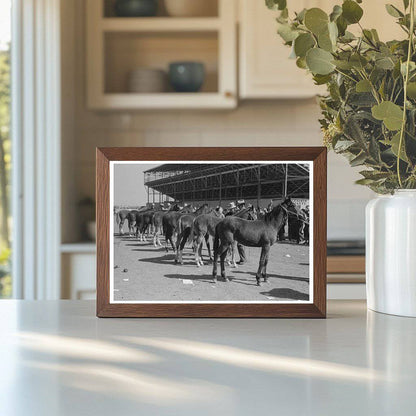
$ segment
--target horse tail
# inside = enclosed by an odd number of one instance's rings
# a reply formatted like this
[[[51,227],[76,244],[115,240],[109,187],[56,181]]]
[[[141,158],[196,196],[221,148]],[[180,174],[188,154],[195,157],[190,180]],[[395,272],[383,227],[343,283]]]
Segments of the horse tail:
[[[219,244],[219,240],[220,240],[219,236],[218,225],[215,227],[214,244],[214,255],[218,252]]]

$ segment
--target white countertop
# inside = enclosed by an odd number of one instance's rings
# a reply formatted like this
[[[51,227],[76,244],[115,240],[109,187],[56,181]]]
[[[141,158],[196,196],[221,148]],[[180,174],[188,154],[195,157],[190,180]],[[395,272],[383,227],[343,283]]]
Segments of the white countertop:
[[[363,301],[330,301],[328,320],[201,319],[95,319],[95,303],[86,301],[31,302],[27,301],[0,301],[0,416],[28,415],[33,416],[98,415],[102,416],[157,415],[283,415],[355,415],[416,415],[416,319],[395,317],[366,311]]]

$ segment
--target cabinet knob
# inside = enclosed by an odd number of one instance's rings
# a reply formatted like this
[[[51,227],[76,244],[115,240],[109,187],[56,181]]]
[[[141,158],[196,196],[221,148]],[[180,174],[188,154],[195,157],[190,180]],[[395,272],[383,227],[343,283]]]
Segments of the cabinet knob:
[[[234,95],[233,92],[229,91],[225,91],[225,97],[228,98],[233,98]]]

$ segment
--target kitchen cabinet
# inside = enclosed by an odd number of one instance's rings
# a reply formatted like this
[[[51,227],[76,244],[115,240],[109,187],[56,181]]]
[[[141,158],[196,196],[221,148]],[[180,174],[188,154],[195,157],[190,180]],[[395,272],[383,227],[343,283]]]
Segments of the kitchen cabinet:
[[[293,59],[289,59],[290,49],[283,42],[276,32],[277,27],[275,18],[279,12],[268,10],[263,1],[239,0],[239,94],[242,99],[308,98],[316,95],[319,90],[314,84],[310,75],[298,67]],[[321,6],[318,1],[304,0],[295,0],[288,3],[291,10],[301,10],[306,7]]]
[[[237,104],[237,81],[236,6],[234,0],[209,0],[218,2],[218,12],[216,16],[200,17],[170,17],[163,13],[155,17],[116,17],[112,11],[111,1],[95,0],[88,0],[86,4],[87,10],[87,44],[86,51],[87,73],[87,104],[89,109],[141,109],[145,108],[170,109],[189,109],[234,108]],[[177,93],[167,88],[165,92],[151,93],[128,92],[127,79],[132,70],[147,68],[167,71],[170,63],[176,61],[200,61],[205,65],[206,78],[201,91],[192,93]]]
[[[239,94],[241,99],[270,99],[305,98],[312,97],[325,91],[324,87],[315,86],[310,75],[304,70],[297,67],[295,61],[289,58],[291,50],[283,42],[276,32],[277,26],[275,18],[279,12],[268,10],[263,1],[239,0]],[[403,38],[404,34],[391,16],[389,16],[383,4],[373,1],[368,1],[361,4],[364,10],[364,15],[361,23],[365,28],[377,28],[381,40],[387,40],[395,38]],[[327,12],[331,11],[334,4],[342,3],[336,0],[293,0],[288,2],[290,12],[299,11],[304,8],[319,7]],[[360,29],[357,24],[348,28],[353,32],[358,33]],[[402,9],[402,0],[395,0],[391,3]]]

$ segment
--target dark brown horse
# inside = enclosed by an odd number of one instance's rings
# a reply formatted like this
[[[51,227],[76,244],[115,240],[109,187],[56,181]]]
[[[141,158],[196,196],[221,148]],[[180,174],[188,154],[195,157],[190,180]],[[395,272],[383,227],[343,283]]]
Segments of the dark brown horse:
[[[137,230],[137,216],[139,215],[139,211],[137,210],[130,210],[127,215],[127,218],[129,233],[130,236],[134,236],[136,234],[135,231],[135,227]]]
[[[224,219],[224,215],[219,215],[214,211],[210,213],[197,216],[194,221],[192,230],[193,234],[193,246],[195,254],[195,260],[198,267],[204,265],[202,257],[202,248],[203,240],[205,239],[210,261],[212,258],[209,241],[209,236],[215,237],[215,229],[218,223]],[[249,220],[254,220],[258,218],[252,206],[239,211],[233,215],[237,217]],[[232,258],[233,266],[236,267],[234,259],[234,250],[232,250]]]
[[[187,241],[191,238],[192,232],[193,222],[196,217],[202,214],[208,213],[210,210],[209,206],[206,202],[194,212],[186,214],[180,216],[178,220],[178,237],[176,243],[176,252],[175,263],[179,262],[179,263],[183,264],[182,254],[185,245]]]
[[[267,283],[267,266],[270,248],[277,240],[277,235],[287,218],[288,212],[293,212],[296,208],[289,197],[282,204],[275,207],[260,220],[250,221],[232,216],[227,217],[219,223],[216,227],[214,242],[214,251],[213,278],[215,283],[217,279],[217,263],[218,257],[220,257],[221,267],[221,276],[227,281],[225,269],[225,259],[229,248],[236,242],[238,242],[245,246],[262,248],[261,253],[258,270],[256,274],[257,285],[260,286],[260,282],[261,276]]]
[[[215,210],[209,213],[197,216],[194,220],[192,229],[193,239],[193,247],[195,255],[195,261],[198,267],[204,265],[202,257],[202,246],[204,239],[208,250],[209,259],[212,260],[211,252],[210,248],[209,237],[215,235],[215,228],[218,223],[224,219],[224,215],[218,213]]]
[[[175,205],[171,206],[169,210],[165,211],[156,211],[153,218],[154,235],[153,236],[153,243],[155,247],[159,246],[163,246],[162,245],[160,241],[160,234],[162,234],[163,230],[163,217],[169,212],[175,212],[180,210],[180,208],[178,204],[173,204]]]
[[[175,211],[167,212],[162,218],[162,225],[165,238],[165,248],[168,253],[168,241],[171,245],[174,252],[176,249],[173,241],[173,236],[177,234],[178,223],[179,219],[183,214],[192,212],[193,208],[191,206],[187,206],[179,211]]]

